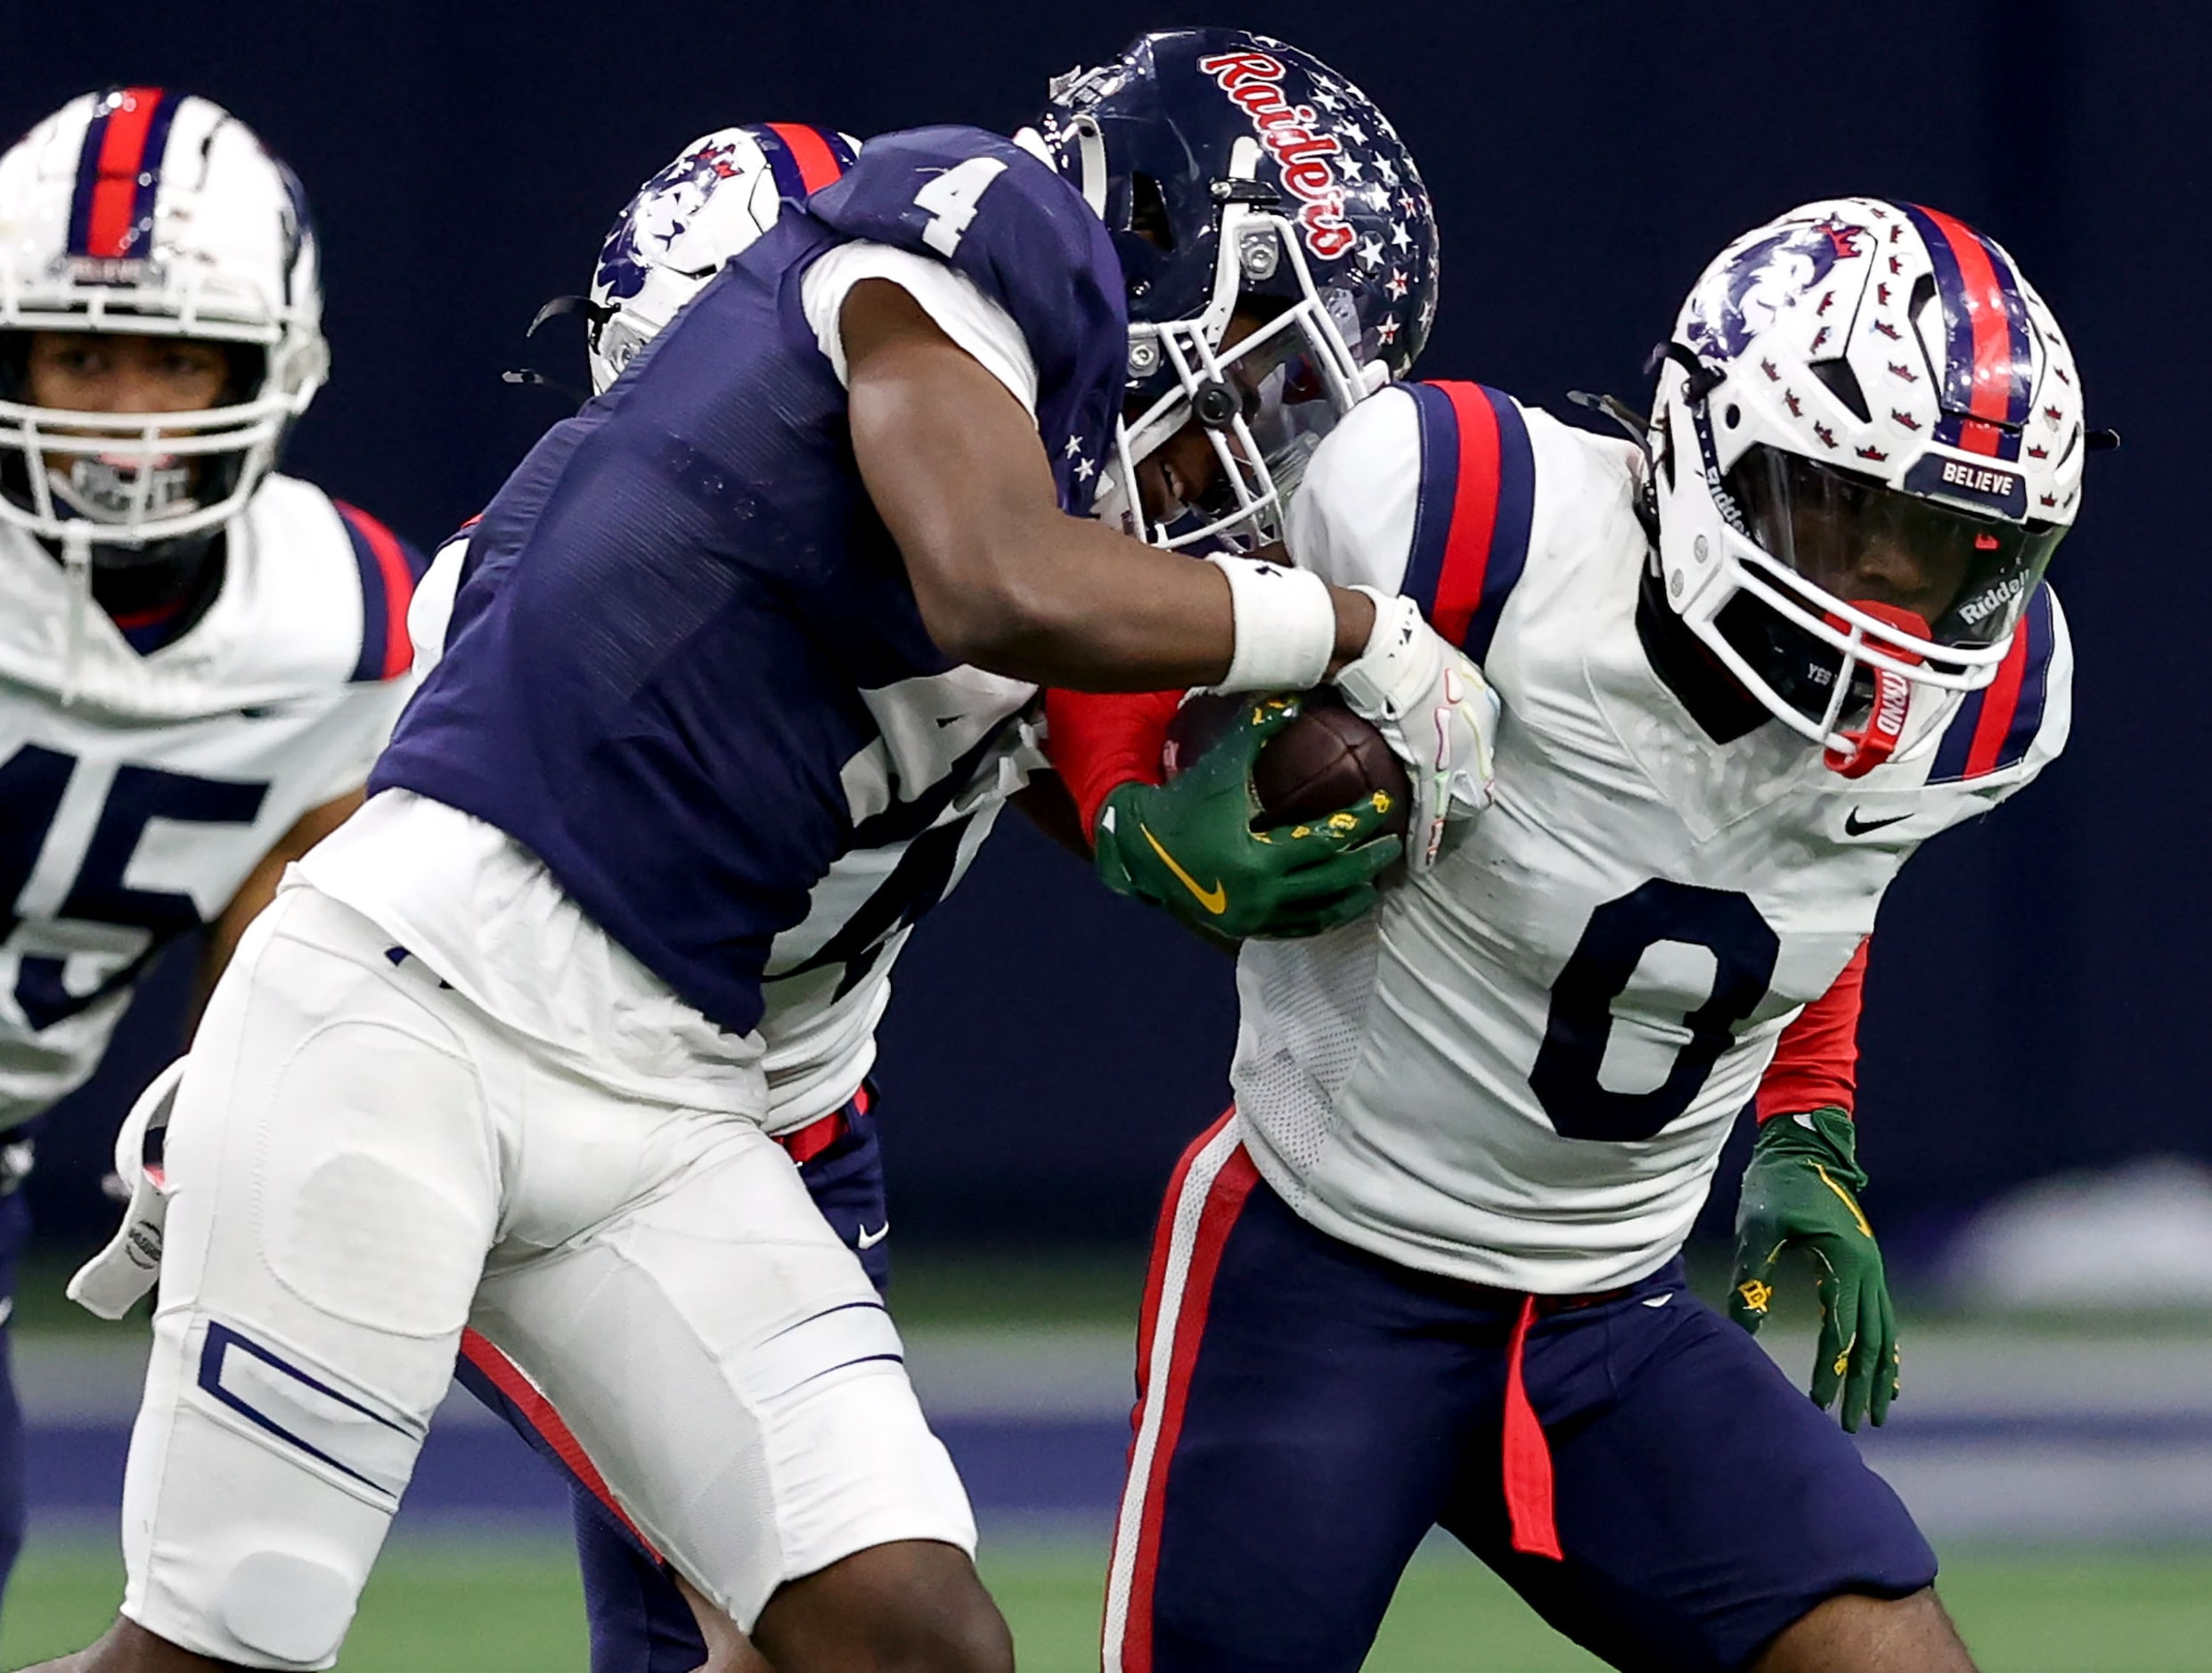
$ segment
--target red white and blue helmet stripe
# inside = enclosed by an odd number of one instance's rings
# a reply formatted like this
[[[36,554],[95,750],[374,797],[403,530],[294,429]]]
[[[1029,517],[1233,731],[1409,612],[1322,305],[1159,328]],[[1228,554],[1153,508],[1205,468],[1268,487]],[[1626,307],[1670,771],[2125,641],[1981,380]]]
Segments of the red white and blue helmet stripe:
[[[770,165],[780,197],[798,202],[839,178],[853,164],[855,153],[843,136],[834,131],[803,124],[767,123],[749,127]]]
[[[1898,205],[1919,232],[1933,265],[1945,324],[1946,360],[1939,371],[1942,414],[1931,436],[1934,440],[1973,453],[2017,461],[2033,396],[2032,347],[2025,303],[2011,262],[1997,246],[1955,217],[1918,205]]]
[[[184,95],[151,87],[110,88],[99,96],[81,147],[69,226],[67,253],[73,257],[116,261],[141,257],[150,249],[155,206],[170,127]]]

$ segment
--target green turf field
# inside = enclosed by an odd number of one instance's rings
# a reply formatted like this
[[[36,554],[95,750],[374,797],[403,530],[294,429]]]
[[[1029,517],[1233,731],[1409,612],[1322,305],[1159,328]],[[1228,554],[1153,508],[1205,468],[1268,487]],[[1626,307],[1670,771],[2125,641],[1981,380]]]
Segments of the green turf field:
[[[1983,1550],[1955,1555],[1946,1563],[1946,1595],[1987,1673],[2206,1673],[2212,1669],[2212,1550],[2022,1554]],[[395,1544],[371,1586],[340,1665],[351,1673],[415,1673],[446,1668],[480,1673],[583,1673],[582,1605],[567,1552],[555,1545],[494,1540],[477,1544],[419,1538]],[[1424,1556],[1409,1573],[1368,1667],[1393,1673],[1571,1673],[1600,1665],[1557,1639],[1473,1562],[1444,1554]],[[1024,1673],[1090,1673],[1095,1669],[1100,1561],[1081,1547],[999,1544],[985,1573],[1014,1626]],[[120,1585],[118,1562],[97,1548],[48,1546],[28,1554],[11,1591],[0,1644],[0,1664],[13,1668],[83,1644],[109,1619]]]

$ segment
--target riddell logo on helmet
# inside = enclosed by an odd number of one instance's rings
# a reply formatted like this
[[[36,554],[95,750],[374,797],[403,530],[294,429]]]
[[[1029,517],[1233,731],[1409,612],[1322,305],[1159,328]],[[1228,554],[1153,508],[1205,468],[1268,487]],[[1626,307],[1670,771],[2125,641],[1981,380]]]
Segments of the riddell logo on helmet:
[[[1957,607],[1957,615],[1969,624],[1977,626],[1985,619],[2007,606],[2026,590],[2028,578],[2023,575],[2013,575],[1988,589],[1979,596]]]
[[[1198,69],[1212,77],[1225,94],[1245,111],[1257,131],[1261,143],[1275,156],[1284,184],[1303,203],[1297,216],[1305,245],[1318,257],[1334,260],[1350,252],[1356,236],[1343,213],[1344,192],[1334,167],[1325,159],[1343,151],[1335,136],[1313,131],[1318,115],[1311,106],[1289,104],[1279,86],[1286,67],[1266,53],[1246,51],[1212,55],[1198,60]]]

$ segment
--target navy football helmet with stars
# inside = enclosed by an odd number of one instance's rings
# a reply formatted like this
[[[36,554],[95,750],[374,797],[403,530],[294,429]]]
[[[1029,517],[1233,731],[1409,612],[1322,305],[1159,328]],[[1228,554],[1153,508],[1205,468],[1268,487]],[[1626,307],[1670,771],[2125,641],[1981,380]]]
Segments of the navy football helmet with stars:
[[[1282,509],[1318,440],[1356,402],[1408,369],[1427,339],[1438,298],[1438,238],[1432,206],[1412,159],[1390,122],[1359,89],[1312,56],[1271,38],[1228,29],[1189,29],[1144,35],[1113,61],[1057,78],[1036,128],[1055,165],[1106,222],[1121,258],[1129,296],[1129,400],[1094,510],[1161,545],[1253,547],[1280,538]],[[1212,491],[1161,519],[1146,517],[1134,468],[1195,417],[1204,426],[1222,469]]]

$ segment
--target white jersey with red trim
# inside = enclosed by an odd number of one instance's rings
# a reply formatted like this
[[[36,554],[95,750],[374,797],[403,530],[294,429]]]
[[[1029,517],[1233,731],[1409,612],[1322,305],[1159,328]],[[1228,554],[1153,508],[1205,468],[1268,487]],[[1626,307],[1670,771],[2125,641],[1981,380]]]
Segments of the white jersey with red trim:
[[[143,655],[35,539],[0,528],[0,1130],[36,1114],[86,1080],[96,1066],[142,970],[162,944],[218,917],[260,861],[306,812],[360,786],[412,687],[405,610],[422,559],[379,521],[298,480],[272,476],[225,531],[222,586],[200,618],[173,642]]]
[[[1644,460],[1632,445],[1572,428],[1491,390],[1467,384],[1400,386],[1356,408],[1316,452],[1290,517],[1291,555],[1332,580],[1405,592],[1481,662],[1503,702],[1495,801],[1430,876],[1388,889],[1379,910],[1358,924],[1310,941],[1247,943],[1238,963],[1242,1019],[1233,1077],[1244,1138],[1263,1176],[1305,1219],[1333,1236],[1408,1266],[1514,1290],[1562,1294],[1620,1286],[1658,1269],[1686,1237],[1731,1122],[1751,1099],[1783,1028],[1833,981],[1870,932],[1883,890],[1921,841],[2002,801],[2059,753],[2070,725],[2070,657],[2063,619],[2047,587],[2037,594],[1994,686],[1963,701],[1933,748],[1846,780],[1778,725],[1715,745],[1651,667],[1634,621],[1647,542],[1633,505]]]

